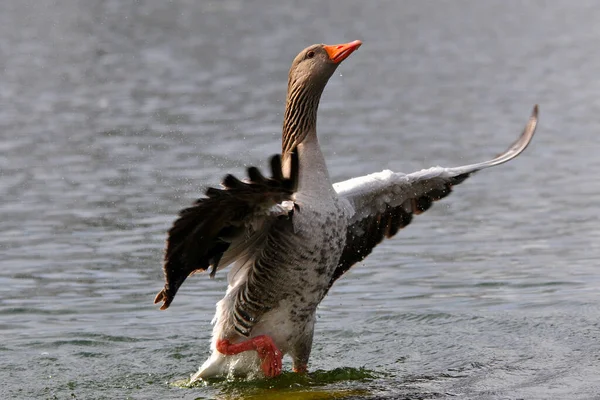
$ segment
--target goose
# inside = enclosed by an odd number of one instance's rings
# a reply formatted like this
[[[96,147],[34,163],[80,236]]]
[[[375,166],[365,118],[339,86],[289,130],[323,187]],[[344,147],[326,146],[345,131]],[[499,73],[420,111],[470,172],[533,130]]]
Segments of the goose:
[[[518,156],[530,144],[536,128],[538,109],[536,105],[520,137],[503,153],[488,161],[452,168],[435,167],[408,174],[396,173],[388,170],[332,184],[316,133],[317,111],[321,95],[329,79],[340,64],[362,45],[357,41],[336,45],[315,44],[304,49],[295,57],[290,68],[282,133],[282,153],[270,159],[270,177],[265,177],[256,166],[247,169],[248,178],[242,180],[227,174],[219,188],[208,188],[204,197],[182,210],[168,233],[163,269],[166,283],[155,299],[155,304],[162,302],[160,310],[167,310],[185,279],[196,272],[209,270],[211,278],[219,270],[231,264],[227,278],[228,286],[225,296],[217,303],[209,357],[190,381],[226,376],[274,377],[282,373],[282,356],[291,356],[293,372],[306,373],[312,346],[317,307],[337,280],[356,263],[361,261],[385,238],[390,238],[410,223],[413,217],[427,210],[433,202],[449,195],[453,188],[477,171],[502,164]]]

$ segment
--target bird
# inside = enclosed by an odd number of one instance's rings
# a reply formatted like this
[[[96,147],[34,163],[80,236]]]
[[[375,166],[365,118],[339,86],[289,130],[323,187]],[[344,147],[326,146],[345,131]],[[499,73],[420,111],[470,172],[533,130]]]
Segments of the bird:
[[[325,160],[318,141],[316,127],[318,106],[325,86],[340,64],[363,44],[360,40],[336,45],[315,44],[304,49],[294,59],[289,71],[286,102],[282,132],[282,152],[270,158],[270,177],[264,176],[257,167],[248,167],[245,180],[229,174],[223,179],[220,188],[211,187],[191,206],[182,210],[168,232],[163,266],[165,285],[153,302],[162,303],[160,309],[168,309],[184,279],[197,272],[209,271],[210,276],[230,265],[225,296],[217,303],[213,326],[210,357],[191,378],[190,382],[217,377],[244,376],[262,379],[276,377],[282,373],[284,355],[291,356],[293,372],[307,373],[313,338],[317,307],[337,280],[355,264],[366,258],[383,239],[390,238],[412,222],[413,216],[423,213],[436,201],[449,195],[454,187],[477,171],[502,164],[518,156],[528,146],[534,135],[538,118],[537,104],[521,134],[506,151],[488,161],[452,168],[435,167],[408,174],[386,170],[336,183],[331,182]]]

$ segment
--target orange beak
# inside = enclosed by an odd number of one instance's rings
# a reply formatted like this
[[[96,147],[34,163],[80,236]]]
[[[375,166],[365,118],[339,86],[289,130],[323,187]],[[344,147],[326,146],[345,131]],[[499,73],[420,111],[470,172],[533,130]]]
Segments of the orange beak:
[[[361,40],[356,40],[349,43],[334,45],[324,45],[323,47],[326,51],[330,57],[331,61],[337,64],[344,60],[352,53],[359,48],[362,44]]]

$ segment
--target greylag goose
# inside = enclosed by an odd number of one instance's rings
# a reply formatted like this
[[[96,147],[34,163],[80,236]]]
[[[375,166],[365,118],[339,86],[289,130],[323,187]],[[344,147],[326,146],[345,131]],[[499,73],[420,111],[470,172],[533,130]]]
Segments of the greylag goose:
[[[209,270],[211,278],[221,268],[231,265],[225,297],[217,303],[211,346],[212,355],[192,377],[192,381],[229,374],[274,377],[282,372],[282,355],[290,354],[295,372],[306,372],[312,345],[316,310],[334,282],[354,264],[362,260],[385,238],[390,238],[411,222],[413,215],[426,211],[434,201],[446,197],[455,186],[477,171],[504,163],[518,156],[528,145],[533,137],[537,121],[537,105],[522,134],[504,153],[489,161],[453,168],[436,167],[409,174],[395,173],[388,170],[332,184],[316,134],[317,111],[321,95],[329,79],[341,62],[362,45],[358,40],[346,44],[309,46],[297,55],[290,68],[282,138],[282,153],[271,158],[271,177],[267,178],[255,167],[247,168],[248,178],[242,181],[231,175],[225,176],[220,189],[208,188],[205,197],[182,211],[169,232],[164,264],[165,285],[155,298],[155,303],[162,302],[161,310],[168,308],[183,281],[194,272]]]

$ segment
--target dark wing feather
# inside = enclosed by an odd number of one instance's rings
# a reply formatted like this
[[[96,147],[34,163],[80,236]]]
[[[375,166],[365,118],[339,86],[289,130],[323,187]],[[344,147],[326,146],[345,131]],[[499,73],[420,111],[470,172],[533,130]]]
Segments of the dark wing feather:
[[[211,267],[211,278],[216,271],[220,260],[234,238],[246,231],[246,223],[271,207],[286,200],[291,200],[293,193],[297,190],[299,165],[297,152],[293,152],[290,178],[285,178],[282,173],[280,155],[271,157],[271,178],[264,177],[256,167],[248,168],[249,180],[241,181],[232,175],[227,175],[222,182],[223,189],[209,188],[206,192],[206,197],[197,200],[194,206],[182,210],[168,233],[167,243],[164,261],[165,286],[156,296],[154,303],[163,302],[161,310],[168,308],[179,288],[188,276],[198,271],[203,271]]]
[[[385,238],[390,238],[412,221],[412,217],[429,209],[434,201],[441,199],[450,194],[453,186],[461,183],[473,173],[483,169],[502,164],[518,156],[528,145],[533,137],[537,123],[538,109],[537,104],[520,137],[504,152],[491,160],[480,163],[454,168],[446,168],[436,167],[406,175],[387,171],[335,184],[334,186],[340,198],[347,199],[354,210],[347,232],[346,244],[338,265],[330,282],[330,286],[354,264],[362,260],[372,252],[373,248]]]
[[[375,246],[382,242],[384,238],[391,238],[401,229],[410,224],[414,215],[418,215],[429,209],[434,202],[445,197],[450,194],[453,186],[459,184],[467,178],[470,174],[463,174],[455,177],[442,184],[440,188],[434,188],[420,195],[407,199],[402,205],[393,207],[386,203],[384,210],[369,217],[358,220],[348,227],[345,246],[334,274],[329,283],[329,288],[342,275],[356,263],[361,261],[371,253]]]

